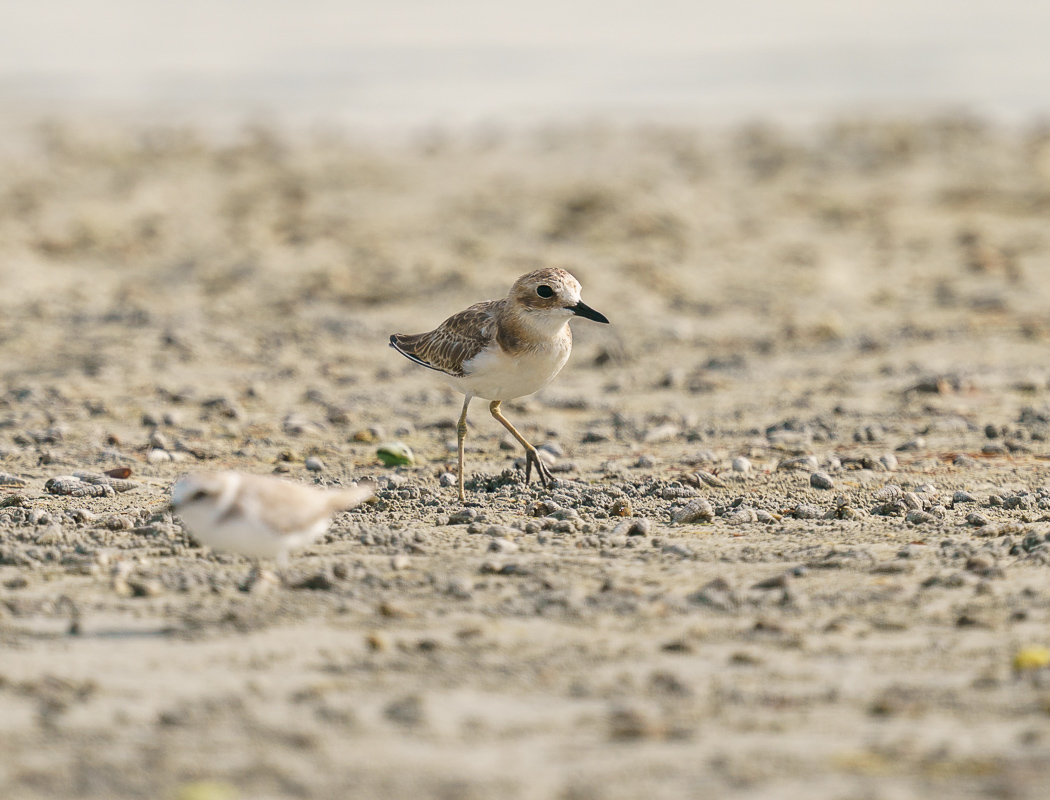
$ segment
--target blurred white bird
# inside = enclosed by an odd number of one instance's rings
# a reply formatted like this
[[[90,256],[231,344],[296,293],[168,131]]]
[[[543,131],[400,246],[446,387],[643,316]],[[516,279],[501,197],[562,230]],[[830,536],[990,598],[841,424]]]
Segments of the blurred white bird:
[[[255,558],[274,558],[280,566],[286,565],[289,551],[308,545],[326,531],[335,512],[353,508],[371,497],[375,486],[366,483],[339,490],[320,489],[269,476],[252,475],[233,472],[187,475],[176,482],[172,489],[172,511],[181,518],[189,533],[201,544]]]

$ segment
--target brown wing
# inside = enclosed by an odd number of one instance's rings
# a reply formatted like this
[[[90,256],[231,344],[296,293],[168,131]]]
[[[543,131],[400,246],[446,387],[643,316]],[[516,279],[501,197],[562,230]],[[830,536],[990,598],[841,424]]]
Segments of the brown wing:
[[[452,316],[431,332],[413,335],[395,334],[390,337],[390,345],[408,358],[426,367],[458,377],[464,375],[463,365],[493,341],[495,314],[504,301],[500,300],[478,303]]]

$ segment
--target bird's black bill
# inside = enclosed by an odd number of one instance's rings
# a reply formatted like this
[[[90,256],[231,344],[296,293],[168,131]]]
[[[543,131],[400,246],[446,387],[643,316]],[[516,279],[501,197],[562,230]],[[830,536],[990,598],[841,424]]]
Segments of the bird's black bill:
[[[573,306],[569,307],[569,310],[573,311],[575,315],[583,317],[601,323],[609,324],[609,320],[601,313],[591,308],[581,301]]]

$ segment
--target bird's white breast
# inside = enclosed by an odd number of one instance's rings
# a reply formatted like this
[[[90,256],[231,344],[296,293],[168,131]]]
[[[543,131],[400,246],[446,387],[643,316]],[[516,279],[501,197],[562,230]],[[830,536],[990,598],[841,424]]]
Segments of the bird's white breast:
[[[534,393],[545,387],[563,368],[571,353],[571,337],[559,336],[545,346],[523,349],[512,355],[504,351],[494,342],[480,352],[472,359],[464,364],[465,377],[448,376],[449,383],[460,392],[467,393],[489,400],[508,400]]]

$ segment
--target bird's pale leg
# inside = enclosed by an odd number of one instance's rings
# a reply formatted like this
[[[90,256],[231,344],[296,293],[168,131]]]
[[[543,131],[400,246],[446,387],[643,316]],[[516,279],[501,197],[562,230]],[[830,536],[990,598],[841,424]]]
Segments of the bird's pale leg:
[[[458,484],[459,498],[461,502],[465,502],[464,479],[464,449],[467,430],[466,418],[469,404],[472,398],[472,394],[466,394],[460,418],[457,427],[458,461]]]
[[[502,414],[500,410],[501,401],[490,402],[490,412],[494,418],[502,424],[523,447],[526,452],[526,484],[528,484],[531,474],[531,467],[535,463],[539,481],[545,490],[553,481],[553,477],[546,465],[539,457],[536,448],[522,436]]]

